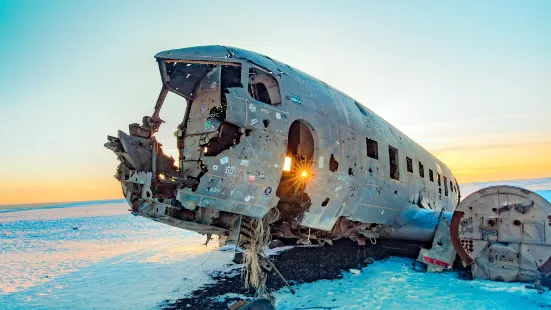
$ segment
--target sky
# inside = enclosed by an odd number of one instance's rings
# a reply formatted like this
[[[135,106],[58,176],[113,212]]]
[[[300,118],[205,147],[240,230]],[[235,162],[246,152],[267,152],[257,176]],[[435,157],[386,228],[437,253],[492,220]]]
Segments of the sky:
[[[122,198],[120,185],[113,177],[117,163],[116,155],[103,147],[106,137],[151,114],[161,86],[158,69],[153,56],[161,50],[213,44],[235,46],[264,54],[302,70],[351,96],[394,125],[447,164],[460,183],[545,177],[551,176],[551,17],[551,1],[275,1],[270,2],[248,1],[53,1],[1,0],[0,8],[0,130],[3,134],[0,150],[0,204]],[[167,122],[161,129],[159,139],[171,156],[177,156],[173,133],[185,110],[185,100],[170,94],[162,114]]]

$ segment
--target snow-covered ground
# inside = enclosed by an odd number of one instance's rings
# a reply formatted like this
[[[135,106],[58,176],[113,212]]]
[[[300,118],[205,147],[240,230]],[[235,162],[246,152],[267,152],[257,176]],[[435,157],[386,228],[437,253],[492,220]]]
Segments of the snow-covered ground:
[[[458,279],[455,272],[440,274],[420,273],[412,270],[411,266],[412,260],[401,258],[391,258],[384,261],[380,261],[363,269],[361,273],[357,275],[347,271],[342,279],[330,281],[324,280],[295,286],[296,295],[292,295],[288,290],[282,289],[276,295],[277,309],[292,309],[314,307],[313,306],[343,309],[468,309],[538,309],[551,307],[551,293],[541,295],[534,291],[525,288],[525,284],[517,283],[500,283],[488,281],[467,281]]]
[[[0,212],[0,309],[153,309],[166,299],[175,299],[211,281],[209,274],[216,270],[224,270],[225,266],[233,257],[233,251],[220,251],[215,240],[204,246],[205,238],[200,235],[130,215],[125,202],[106,204],[7,212]]]
[[[0,211],[0,309],[152,309],[161,307],[164,301],[184,297],[193,290],[212,281],[210,274],[230,270],[229,263],[234,254],[232,249],[219,249],[215,239],[205,247],[203,236],[130,215],[124,202],[71,204],[51,208],[7,210]],[[291,295],[286,288],[276,293],[278,309],[306,308],[318,306],[345,309],[424,307],[434,309],[487,309],[508,308],[532,309],[551,308],[551,293],[540,295],[519,283],[500,283],[485,281],[465,281],[457,279],[456,273],[434,274],[422,274],[411,270],[411,259],[392,258],[372,264],[357,274],[346,272],[342,279],[294,285],[298,295]],[[551,202],[551,178],[544,179],[470,184],[461,186],[463,196],[482,187],[499,184],[517,185],[533,190]]]

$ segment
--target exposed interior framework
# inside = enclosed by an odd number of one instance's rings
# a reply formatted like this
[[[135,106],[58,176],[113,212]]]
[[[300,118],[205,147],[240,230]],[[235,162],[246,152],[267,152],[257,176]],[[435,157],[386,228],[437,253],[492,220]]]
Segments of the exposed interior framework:
[[[279,105],[281,102],[281,98],[278,84],[275,78],[271,75],[263,70],[259,68],[252,67],[249,71],[249,80],[248,91],[252,98],[261,102],[268,104],[275,105]]]

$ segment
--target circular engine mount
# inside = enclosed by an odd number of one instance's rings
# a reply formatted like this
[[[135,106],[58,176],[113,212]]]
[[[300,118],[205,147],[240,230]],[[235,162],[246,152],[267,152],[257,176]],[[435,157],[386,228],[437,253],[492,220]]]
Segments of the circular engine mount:
[[[551,275],[551,204],[539,195],[523,188],[508,186],[496,186],[482,189],[468,196],[457,207],[453,215],[450,227],[451,240],[464,265],[471,266],[473,278],[511,282],[512,281],[531,282]]]

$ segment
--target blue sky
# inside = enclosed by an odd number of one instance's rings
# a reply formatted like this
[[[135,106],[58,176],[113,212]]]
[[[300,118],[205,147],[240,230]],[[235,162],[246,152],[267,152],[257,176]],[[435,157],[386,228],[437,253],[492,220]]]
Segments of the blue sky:
[[[551,142],[551,1],[281,1],[277,2],[237,1],[13,1],[3,0],[0,4],[0,128],[4,133],[0,167],[6,177],[0,183],[0,196],[18,196],[20,201],[65,200],[94,197],[107,198],[119,195],[118,185],[112,177],[117,162],[115,156],[103,147],[107,133],[112,135],[151,112],[161,85],[153,55],[162,50],[199,45],[218,44],[234,46],[263,53],[308,73],[347,93],[383,117],[438,156],[459,174],[481,162],[494,173],[470,179],[496,179],[495,169],[521,169],[528,163],[543,169],[544,174],[551,175],[551,161],[541,157],[521,157],[520,144],[527,153],[544,153]],[[167,149],[175,149],[171,135],[185,108],[183,99],[171,95],[164,111],[167,124],[159,137]],[[492,157],[502,157],[504,153],[511,154],[507,163],[490,164]],[[72,192],[74,196],[54,196],[53,192]],[[533,172],[518,177],[543,176]]]

